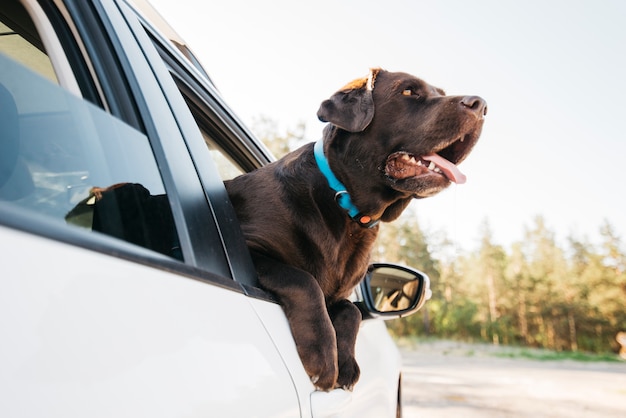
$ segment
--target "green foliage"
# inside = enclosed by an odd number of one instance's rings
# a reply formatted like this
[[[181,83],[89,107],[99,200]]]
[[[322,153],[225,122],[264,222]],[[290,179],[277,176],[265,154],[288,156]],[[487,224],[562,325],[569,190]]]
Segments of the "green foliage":
[[[523,241],[514,243],[509,251],[494,243],[488,222],[481,229],[481,243],[477,251],[435,261],[432,248],[437,247],[437,253],[446,253],[446,247],[451,245],[444,239],[431,245],[413,217],[403,218],[392,225],[383,225],[373,259],[402,263],[423,270],[430,276],[433,297],[420,312],[412,316],[388,322],[389,331],[396,337],[422,337],[427,336],[543,348],[556,352],[585,353],[605,353],[616,352],[620,349],[615,339],[617,333],[626,329],[626,258],[621,248],[621,242],[607,222],[600,231],[603,242],[599,249],[587,242],[570,237],[567,249],[560,248],[542,217],[537,217],[527,230]]]
[[[562,352],[547,350],[532,350],[525,349],[517,351],[511,351],[494,354],[495,357],[516,358],[524,358],[532,360],[549,361],[557,361],[570,360],[582,362],[621,362],[620,358],[614,354],[596,354],[584,352],[576,352],[570,351],[566,352]]]

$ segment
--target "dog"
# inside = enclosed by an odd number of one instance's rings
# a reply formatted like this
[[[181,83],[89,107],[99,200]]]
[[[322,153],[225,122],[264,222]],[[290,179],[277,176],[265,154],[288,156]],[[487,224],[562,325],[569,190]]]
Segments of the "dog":
[[[478,140],[486,113],[486,102],[478,96],[446,96],[444,91],[406,73],[376,69],[370,71],[368,76],[352,81],[321,103],[317,116],[326,123],[321,141],[308,144],[263,167],[225,182],[257,271],[261,287],[275,296],[285,312],[304,368],[318,390],[328,391],[337,388],[351,390],[361,374],[355,358],[355,341],[362,317],[358,308],[347,299],[366,273],[371,250],[378,232],[378,223],[394,221],[412,200],[433,196],[453,183],[464,183],[465,177],[455,166],[466,158]]]

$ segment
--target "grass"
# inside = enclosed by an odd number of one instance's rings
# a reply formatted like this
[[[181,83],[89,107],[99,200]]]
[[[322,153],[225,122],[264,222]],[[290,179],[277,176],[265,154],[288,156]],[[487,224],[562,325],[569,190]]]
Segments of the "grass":
[[[485,343],[472,343],[449,340],[442,340],[431,337],[401,337],[395,339],[399,346],[410,348],[414,348],[420,345],[437,344],[441,345],[441,353],[445,355],[455,353],[470,357],[484,355],[505,358],[514,358],[542,361],[565,361],[588,362],[625,362],[617,354],[609,353],[598,353],[563,351],[557,351],[545,349],[514,346],[498,345],[499,346]]]
[[[582,362],[618,362],[622,361],[616,354],[601,354],[565,351],[561,352],[541,349],[519,349],[521,350],[507,351],[496,353],[493,355],[497,357],[516,358],[522,358],[543,361],[562,361],[566,360]]]

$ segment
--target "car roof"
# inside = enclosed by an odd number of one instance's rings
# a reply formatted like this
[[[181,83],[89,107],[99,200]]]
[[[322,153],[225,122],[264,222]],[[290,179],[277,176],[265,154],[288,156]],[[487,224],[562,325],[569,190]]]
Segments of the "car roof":
[[[189,46],[186,42],[152,5],[148,0],[125,0],[135,11],[139,15],[165,38],[171,42],[195,68],[201,72],[210,82],[214,88],[217,88]]]

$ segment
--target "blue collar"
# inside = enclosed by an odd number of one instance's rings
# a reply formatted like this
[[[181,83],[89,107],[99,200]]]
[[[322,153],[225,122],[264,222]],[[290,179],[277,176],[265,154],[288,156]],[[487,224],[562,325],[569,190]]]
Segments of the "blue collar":
[[[351,219],[358,223],[362,227],[370,228],[378,224],[379,220],[374,220],[370,217],[361,213],[352,202],[350,196],[345,187],[337,178],[332,171],[325,156],[323,146],[323,139],[319,139],[314,146],[314,153],[316,162],[320,170],[325,177],[329,186],[335,193],[335,200],[339,206],[347,212]]]

